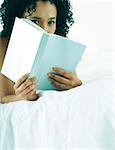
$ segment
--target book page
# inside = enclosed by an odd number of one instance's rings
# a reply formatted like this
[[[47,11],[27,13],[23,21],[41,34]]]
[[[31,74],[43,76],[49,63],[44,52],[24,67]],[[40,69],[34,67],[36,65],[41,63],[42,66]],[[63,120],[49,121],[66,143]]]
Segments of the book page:
[[[37,51],[39,46],[39,44],[41,40],[43,33],[44,32],[40,31],[24,21],[22,19],[16,18],[13,30],[8,47],[7,51],[3,65],[1,72],[3,74],[9,78],[13,81],[15,82],[22,76],[26,73],[30,72],[31,70],[32,65]]]

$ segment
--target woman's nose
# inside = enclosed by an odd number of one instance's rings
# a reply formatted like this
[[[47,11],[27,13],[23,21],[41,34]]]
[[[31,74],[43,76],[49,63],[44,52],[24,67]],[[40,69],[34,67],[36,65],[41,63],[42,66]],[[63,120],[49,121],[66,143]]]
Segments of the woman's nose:
[[[40,27],[46,31],[47,33],[48,31],[48,25],[46,23],[42,23],[41,22]]]

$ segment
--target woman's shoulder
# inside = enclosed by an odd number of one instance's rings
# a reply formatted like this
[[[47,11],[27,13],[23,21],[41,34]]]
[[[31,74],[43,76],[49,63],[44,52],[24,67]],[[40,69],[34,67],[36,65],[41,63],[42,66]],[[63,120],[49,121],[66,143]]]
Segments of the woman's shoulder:
[[[6,51],[9,39],[8,37],[2,36],[0,33],[0,70],[3,62],[3,61]]]
[[[0,51],[4,51],[4,48],[6,48],[8,44],[9,40],[10,39],[6,36],[4,36],[0,31]]]
[[[9,38],[6,36],[2,35],[1,31],[0,34],[0,49],[2,46],[6,46],[8,44]]]
[[[4,37],[0,35],[0,53],[2,51],[3,52],[5,48],[6,50],[6,48],[8,44],[8,40],[9,42],[8,37]]]

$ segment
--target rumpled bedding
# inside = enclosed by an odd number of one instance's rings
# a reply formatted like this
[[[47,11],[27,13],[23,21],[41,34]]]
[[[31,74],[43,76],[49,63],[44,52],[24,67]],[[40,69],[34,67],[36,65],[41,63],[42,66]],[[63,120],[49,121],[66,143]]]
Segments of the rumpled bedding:
[[[101,77],[81,86],[72,89],[67,91],[57,92],[59,91],[47,91],[43,92],[41,97],[36,101],[27,101],[23,100],[16,102],[5,104],[0,104],[0,149],[3,150],[115,150],[115,107],[113,97],[113,93],[112,76],[104,76],[106,77]]]

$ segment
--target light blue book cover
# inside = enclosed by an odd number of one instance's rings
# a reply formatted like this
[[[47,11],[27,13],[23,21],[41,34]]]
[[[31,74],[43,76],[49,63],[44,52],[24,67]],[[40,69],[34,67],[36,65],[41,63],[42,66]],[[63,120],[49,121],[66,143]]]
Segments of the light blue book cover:
[[[55,90],[55,88],[50,82],[48,79],[47,73],[52,72],[52,67],[59,67],[65,70],[65,71],[74,72],[76,68],[76,67],[79,62],[84,51],[86,47],[86,46],[80,43],[78,43],[63,37],[57,35],[49,34],[44,33],[42,37],[41,42],[36,55],[32,68],[30,77],[37,77],[38,79],[38,89],[41,90]]]

